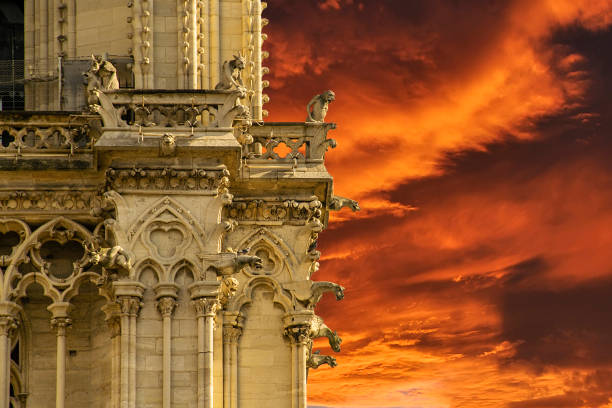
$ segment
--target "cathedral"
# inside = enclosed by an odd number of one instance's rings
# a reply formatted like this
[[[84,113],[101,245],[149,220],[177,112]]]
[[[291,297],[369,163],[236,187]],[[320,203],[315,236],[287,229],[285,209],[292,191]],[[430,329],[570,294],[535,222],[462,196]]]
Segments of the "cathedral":
[[[313,90],[313,100],[304,101],[304,115],[293,122],[266,122],[267,52],[263,50],[266,3],[259,0],[25,0],[0,3],[0,292],[0,408],[307,408],[307,372],[324,364],[336,366],[336,358],[313,349],[313,339],[326,337],[334,353],[340,351],[342,338],[313,311],[323,295],[342,300],[345,288],[335,283],[316,280],[318,261],[317,238],[327,225],[330,211],[360,209],[355,201],[334,195],[333,181],[325,166],[325,152],[337,145],[327,134],[336,127],[324,119],[335,97],[333,90]]]

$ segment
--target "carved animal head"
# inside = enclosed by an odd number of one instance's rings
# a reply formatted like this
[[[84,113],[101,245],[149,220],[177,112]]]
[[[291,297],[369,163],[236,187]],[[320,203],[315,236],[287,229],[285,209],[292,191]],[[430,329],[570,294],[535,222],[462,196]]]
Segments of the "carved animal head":
[[[338,285],[335,288],[335,292],[336,300],[342,300],[344,297],[344,289],[346,289],[342,286]]]
[[[246,59],[242,55],[240,52],[238,55],[234,55],[234,59],[231,62],[232,67],[235,69],[242,70],[245,68],[246,64]]]
[[[359,205],[357,201],[351,200],[349,203],[349,207],[350,207],[352,211],[357,212],[355,211],[360,211],[360,209]]]
[[[329,103],[330,102],[335,101],[335,95],[334,91],[330,90],[327,90],[321,94],[321,97],[324,101]]]
[[[85,250],[85,252],[91,263],[95,265],[99,263],[100,263],[102,256],[101,250],[100,249],[96,249],[94,243],[87,243],[83,240],[82,244]]]
[[[236,260],[239,266],[244,266],[248,265],[256,269],[262,269],[263,267],[263,263],[262,259],[256,256],[246,255],[239,255]]]
[[[161,143],[164,145],[169,146],[173,146],[175,143],[175,136],[171,134],[167,133],[164,133],[161,139]]]
[[[331,348],[336,352],[340,352],[341,348],[340,347],[342,340],[335,331],[328,337]]]

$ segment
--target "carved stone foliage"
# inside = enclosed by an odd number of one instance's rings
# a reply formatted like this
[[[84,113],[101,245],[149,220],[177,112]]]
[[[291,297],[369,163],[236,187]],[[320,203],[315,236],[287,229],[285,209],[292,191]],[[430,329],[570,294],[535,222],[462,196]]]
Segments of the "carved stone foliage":
[[[191,302],[193,305],[196,311],[197,316],[207,316],[214,317],[221,306],[219,300],[216,298],[199,298]]]
[[[89,213],[96,203],[97,198],[95,191],[55,191],[49,190],[27,191],[4,191],[0,192],[0,213],[7,212],[47,212],[51,211],[65,213]]]
[[[106,189],[118,191],[152,190],[175,191],[207,191],[221,193],[226,193],[229,186],[229,172],[225,169],[185,169],[163,168],[109,168],[106,173]]]
[[[311,343],[310,330],[309,326],[293,326],[285,329],[285,335],[290,339],[293,344],[299,344],[307,346]]]
[[[233,326],[225,326],[224,324],[223,331],[223,339],[224,343],[234,344],[238,342],[239,339],[242,334],[242,328]]]
[[[177,304],[176,300],[172,297],[167,296],[163,297],[158,300],[157,307],[160,313],[163,317],[171,317],[171,316],[175,309],[177,305]]]
[[[116,302],[119,304],[121,313],[123,315],[133,316],[137,316],[140,310],[143,305],[140,298],[135,296],[118,296]]]
[[[226,209],[226,217],[239,221],[306,221],[313,217],[318,218],[321,216],[320,209],[323,204],[315,197],[306,200],[302,199],[286,200],[282,201],[271,199],[251,199],[235,198],[231,204]]]

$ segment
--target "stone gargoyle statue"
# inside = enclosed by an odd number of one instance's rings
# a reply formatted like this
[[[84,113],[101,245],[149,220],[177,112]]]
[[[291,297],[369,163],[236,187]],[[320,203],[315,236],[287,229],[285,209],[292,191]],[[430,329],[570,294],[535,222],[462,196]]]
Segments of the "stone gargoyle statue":
[[[308,309],[313,310],[322,297],[325,292],[334,292],[337,301],[344,299],[344,287],[333,282],[304,280],[306,281],[297,281],[285,283],[281,286],[289,291],[296,301]]]
[[[132,258],[129,253],[119,246],[115,246],[108,248],[98,248],[92,243],[87,243],[83,242],[83,246],[85,250],[85,257],[88,264],[93,265],[99,265],[103,268],[103,272],[102,276],[98,282],[100,286],[105,285],[110,280],[128,277],[132,269]]]
[[[346,207],[350,208],[353,212],[360,211],[359,205],[357,201],[346,198],[339,196],[334,195],[331,199],[329,205],[329,209],[333,211],[339,211],[343,208]]]
[[[320,123],[324,122],[327,114],[330,103],[335,100],[335,94],[332,90],[328,90],[324,92],[313,97],[310,101],[307,106],[307,117],[306,122],[313,123]]]
[[[234,59],[223,62],[223,65],[220,82],[215,87],[216,90],[229,90],[233,88],[238,89],[244,89],[242,77],[242,72],[246,65],[246,60],[239,52],[238,55],[234,55]]]
[[[332,368],[338,366],[335,358],[331,356],[325,355],[321,355],[318,350],[309,355],[307,362],[307,368],[311,368],[316,369],[320,366],[324,364],[328,364]]]
[[[119,89],[119,83],[117,75],[117,71],[113,64],[104,57],[100,55],[95,55],[91,54],[91,64],[88,71],[85,73],[88,83],[87,89],[90,90],[97,89],[104,92]]]
[[[220,273],[220,274],[225,276],[240,272],[244,267],[249,266],[256,269],[263,269],[263,262],[260,257],[252,255],[247,255],[251,248],[247,248],[235,253],[230,249],[226,252],[215,255],[209,260],[210,266]]]
[[[342,340],[335,331],[333,331],[326,325],[321,317],[315,315],[311,322],[310,326],[309,337],[312,339],[323,337],[327,337],[329,341],[331,348],[336,352],[340,352],[340,347]]]

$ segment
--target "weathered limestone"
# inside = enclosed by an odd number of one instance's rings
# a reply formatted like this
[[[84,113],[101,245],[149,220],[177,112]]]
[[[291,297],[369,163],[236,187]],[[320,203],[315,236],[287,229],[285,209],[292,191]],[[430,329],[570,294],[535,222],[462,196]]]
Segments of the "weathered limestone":
[[[26,59],[37,68],[28,75],[28,107],[39,110],[78,105],[78,112],[1,112],[0,185],[0,356],[0,408],[60,408],[245,408],[307,408],[307,369],[336,365],[336,359],[313,350],[313,338],[326,337],[335,353],[340,351],[341,338],[313,311],[326,292],[343,300],[345,288],[337,283],[312,281],[319,266],[318,234],[326,227],[330,211],[359,208],[358,202],[334,195],[332,179],[325,166],[325,153],[338,144],[327,134],[336,127],[324,119],[334,95],[330,90],[309,101],[307,122],[264,123],[265,57],[262,11],[266,5],[259,0],[146,0],[94,2],[69,0],[27,0],[26,5]],[[58,84],[57,56],[61,65],[72,67]],[[72,82],[71,93],[56,86]],[[79,55],[94,55],[81,61],[68,60]],[[86,85],[80,76],[89,67]],[[77,82],[67,77],[78,71]]]

